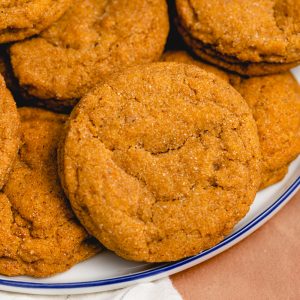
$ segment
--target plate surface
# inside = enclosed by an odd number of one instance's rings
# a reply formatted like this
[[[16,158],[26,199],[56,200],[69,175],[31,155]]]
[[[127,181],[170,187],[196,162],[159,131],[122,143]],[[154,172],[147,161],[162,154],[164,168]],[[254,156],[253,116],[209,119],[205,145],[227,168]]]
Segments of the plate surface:
[[[258,193],[252,206],[248,214],[235,226],[233,233],[216,246],[197,255],[177,262],[165,264],[152,264],[128,262],[107,251],[101,253],[95,257],[77,265],[67,272],[45,279],[35,279],[28,277],[22,276],[11,278],[4,276],[0,276],[0,289],[10,291],[35,294],[72,294],[89,293],[120,288],[141,282],[152,281],[176,273],[200,263],[224,251],[239,242],[261,226],[285,205],[297,191],[300,187],[300,156],[289,166],[289,171],[285,178],[280,182]],[[293,71],[300,82],[300,66]]]

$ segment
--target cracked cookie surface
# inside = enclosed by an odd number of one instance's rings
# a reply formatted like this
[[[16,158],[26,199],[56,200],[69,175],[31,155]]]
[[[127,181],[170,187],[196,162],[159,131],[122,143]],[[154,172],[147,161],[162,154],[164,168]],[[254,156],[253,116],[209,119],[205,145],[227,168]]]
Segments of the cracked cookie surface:
[[[108,74],[131,65],[146,63],[159,59],[164,47],[167,38],[169,27],[166,0],[141,0],[137,1],[119,0],[115,1],[109,0],[75,0],[74,4],[61,19],[46,30],[37,38],[16,44],[11,47],[11,59],[14,72],[21,85],[30,95],[44,100],[53,99],[59,100],[56,105],[62,102],[66,105],[74,106],[74,101],[80,98]]]
[[[4,184],[7,179],[12,166],[15,159],[16,158],[20,140],[19,134],[19,130],[20,124],[16,106],[15,102],[11,94],[7,88],[3,78],[0,73],[0,190]],[[0,62],[0,69],[2,68]]]
[[[273,0],[243,1],[237,0],[226,2],[219,0],[208,1],[190,0],[176,0],[179,23],[179,29],[187,43],[192,47],[195,53],[204,59],[210,62],[239,73],[252,76],[279,72],[287,70],[300,62],[300,9],[299,0]]]
[[[43,277],[67,270],[75,264],[97,253],[99,249],[96,242],[91,240],[86,232],[77,221],[68,205],[59,182],[56,159],[56,149],[58,141],[66,116],[56,114],[38,109],[28,108],[21,108],[19,111],[21,119],[22,143],[19,154],[7,183],[0,194],[0,210],[1,216],[0,225],[0,274],[11,276],[22,275],[28,275],[36,277]]]
[[[60,176],[65,190],[77,215],[86,228],[107,247],[126,259],[151,262],[172,261],[193,255],[218,243],[248,211],[260,183],[260,152],[256,126],[248,106],[242,97],[228,84],[214,75],[191,65],[164,62],[134,67],[113,75],[89,94],[83,98],[72,113],[59,149]]]
[[[262,178],[261,189],[279,181],[284,177],[288,170],[288,165],[300,152],[300,88],[298,83],[291,73],[287,72],[282,74],[246,79],[244,79],[233,85],[241,94],[247,102],[251,109],[258,128],[258,132],[260,141],[262,156]]]
[[[216,68],[211,69],[211,66],[193,58],[186,53],[180,51],[170,52],[165,54],[166,60],[177,62],[184,62],[198,66],[209,71],[216,71],[224,73],[234,88],[238,90],[245,99],[251,110],[257,125],[262,155],[262,179],[261,188],[264,188],[281,180],[287,172],[289,163],[300,153],[300,90],[299,85],[293,76],[290,72],[283,73],[275,75],[256,77],[249,79],[245,79],[237,75],[223,72]]]
[[[1,0],[0,7],[0,43],[6,43],[21,40],[39,33],[61,17],[66,10],[67,10],[72,2],[72,0]]]

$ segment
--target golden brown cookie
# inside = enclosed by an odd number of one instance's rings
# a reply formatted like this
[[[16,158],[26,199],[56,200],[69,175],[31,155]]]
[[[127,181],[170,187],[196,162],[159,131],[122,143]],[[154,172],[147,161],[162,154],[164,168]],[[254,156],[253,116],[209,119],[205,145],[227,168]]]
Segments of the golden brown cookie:
[[[281,180],[287,172],[289,163],[300,153],[300,89],[299,85],[290,72],[276,75],[260,77],[242,80],[234,86],[246,100],[252,110],[258,129],[263,160],[262,177],[261,189]]]
[[[195,42],[182,28],[178,27],[179,30],[184,38],[185,42],[192,48],[194,53],[204,60],[219,67],[230,71],[235,72],[241,75],[252,76],[261,76],[269,74],[273,74],[277,73],[284,72],[296,66],[300,62],[286,63],[264,63],[242,62],[235,60],[231,57],[226,57],[208,47],[203,48],[199,42]]]
[[[22,143],[17,160],[7,182],[0,196],[0,274],[12,276],[19,275],[28,275],[36,277],[43,277],[67,270],[75,264],[93,255],[99,251],[97,244],[93,242],[85,231],[74,217],[61,188],[57,172],[56,153],[56,148],[66,117],[42,110],[30,108],[23,108],[19,110],[21,118]]]
[[[74,4],[62,18],[36,38],[16,44],[11,47],[11,59],[14,72],[22,87],[31,95],[46,101],[56,99],[56,105],[67,105],[71,106],[107,74],[132,65],[146,63],[159,59],[164,48],[169,28],[166,0],[136,0],[132,1],[122,0],[75,0]]]
[[[14,162],[18,149],[20,140],[19,133],[19,128],[20,124],[16,106],[15,102],[11,94],[7,88],[3,78],[0,73],[0,189],[2,188],[6,180]]]
[[[165,53],[164,53],[161,59],[162,61],[171,62],[176,62],[181,63],[192,64],[197,66],[205,70],[205,71],[214,73],[215,75],[229,83],[229,77],[227,73],[216,67],[205,62],[198,60],[195,59],[191,56],[185,51],[169,51]]]
[[[218,243],[247,212],[260,184],[260,152],[256,126],[248,106],[242,97],[228,84],[214,75],[192,65],[172,63],[155,63],[131,68],[118,74],[113,75],[91,93],[84,97],[72,113],[59,152],[60,173],[64,188],[75,212],[85,227],[107,247],[126,259],[151,262],[172,261],[193,255]]]
[[[263,162],[262,173],[262,181],[261,188],[264,188],[281,180],[287,172],[289,163],[300,153],[300,89],[298,84],[291,73],[285,73],[246,79],[234,74],[222,72],[230,82],[242,95],[251,109],[258,128],[258,132],[260,141]],[[191,63],[208,71],[214,71],[211,66],[193,58],[184,52],[171,52],[165,54],[166,59],[170,61]],[[220,71],[216,67],[215,71]]]
[[[284,1],[282,0],[273,0],[245,1],[237,0],[226,2],[219,0],[206,1],[202,0],[176,0],[179,24],[179,30],[182,34],[185,40],[197,55],[206,60],[222,67],[239,73],[243,75],[263,75],[285,71],[294,66],[300,62],[300,9],[299,0]]]
[[[25,38],[39,33],[61,17],[69,7],[73,0],[1,0],[0,7],[0,43],[4,43],[21,40]]]
[[[7,86],[13,95],[16,101],[18,107],[24,107],[22,106],[31,107],[37,107],[46,108],[53,111],[61,113],[69,113],[73,107],[70,107],[71,102],[66,103],[55,99],[50,99],[46,102],[40,99],[31,96],[23,89],[19,86],[18,81],[15,77],[10,63],[9,56],[6,52],[6,50],[4,47],[0,47],[0,73],[4,78]],[[71,105],[75,105],[77,101],[73,101],[75,102]]]

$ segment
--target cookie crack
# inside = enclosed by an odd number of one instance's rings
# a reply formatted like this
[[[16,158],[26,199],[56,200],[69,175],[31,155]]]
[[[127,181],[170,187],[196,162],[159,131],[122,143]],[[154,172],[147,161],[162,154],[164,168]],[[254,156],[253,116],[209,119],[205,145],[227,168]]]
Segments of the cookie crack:
[[[198,23],[198,15],[195,8],[192,3],[191,0],[186,0],[187,4],[191,11],[192,15],[193,23]]]
[[[186,144],[191,138],[196,138],[200,137],[196,135],[192,135],[188,137],[181,143],[181,144],[176,147],[170,147],[166,150],[165,151],[161,151],[153,152],[155,151],[150,151],[144,148],[138,148],[143,150],[149,153],[153,156],[158,156],[170,153],[171,152],[180,151]],[[130,149],[129,147],[128,151]]]
[[[84,244],[89,238],[88,236],[80,242],[77,246],[72,249],[72,252],[65,256],[65,260],[52,260],[48,261],[43,258],[34,259],[33,261],[29,261],[23,258],[23,255],[21,254],[24,243],[27,239],[34,240],[50,240],[54,239],[58,245],[59,243],[58,239],[59,235],[58,233],[60,228],[61,228],[71,221],[76,221],[75,216],[67,217],[66,215],[66,220],[60,224],[56,226],[56,230],[51,234],[41,237],[31,234],[34,229],[33,222],[20,213],[20,211],[14,208],[8,195],[4,193],[6,196],[11,206],[12,220],[10,227],[10,233],[18,242],[18,246],[13,256],[7,257],[12,260],[20,262],[28,267],[33,265],[41,261],[45,261],[45,263],[50,264],[58,264],[64,262],[78,252],[80,245]],[[18,228],[26,228],[28,231],[29,237],[20,237],[14,234],[14,225]],[[23,220],[28,224],[23,226],[22,226],[17,223],[16,218],[17,215]],[[0,259],[4,258],[6,256],[1,256]],[[34,248],[30,251],[35,251]]]

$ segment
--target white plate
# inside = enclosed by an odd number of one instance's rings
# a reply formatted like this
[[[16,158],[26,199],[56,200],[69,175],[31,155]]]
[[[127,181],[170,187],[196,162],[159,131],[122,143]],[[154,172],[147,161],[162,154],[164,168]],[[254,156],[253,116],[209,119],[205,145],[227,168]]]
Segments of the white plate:
[[[151,264],[128,262],[107,251],[101,253],[95,257],[77,265],[67,272],[45,279],[35,279],[23,276],[11,278],[4,276],[0,276],[0,289],[10,291],[35,294],[72,294],[89,293],[120,288],[141,282],[152,281],[176,273],[200,263],[224,251],[239,242],[261,226],[277,212],[287,203],[300,187],[300,155],[290,166],[287,176],[279,183],[259,192],[249,212],[243,220],[237,224],[232,234],[216,246],[197,255],[177,262],[166,264]],[[300,79],[300,67],[293,72]]]

